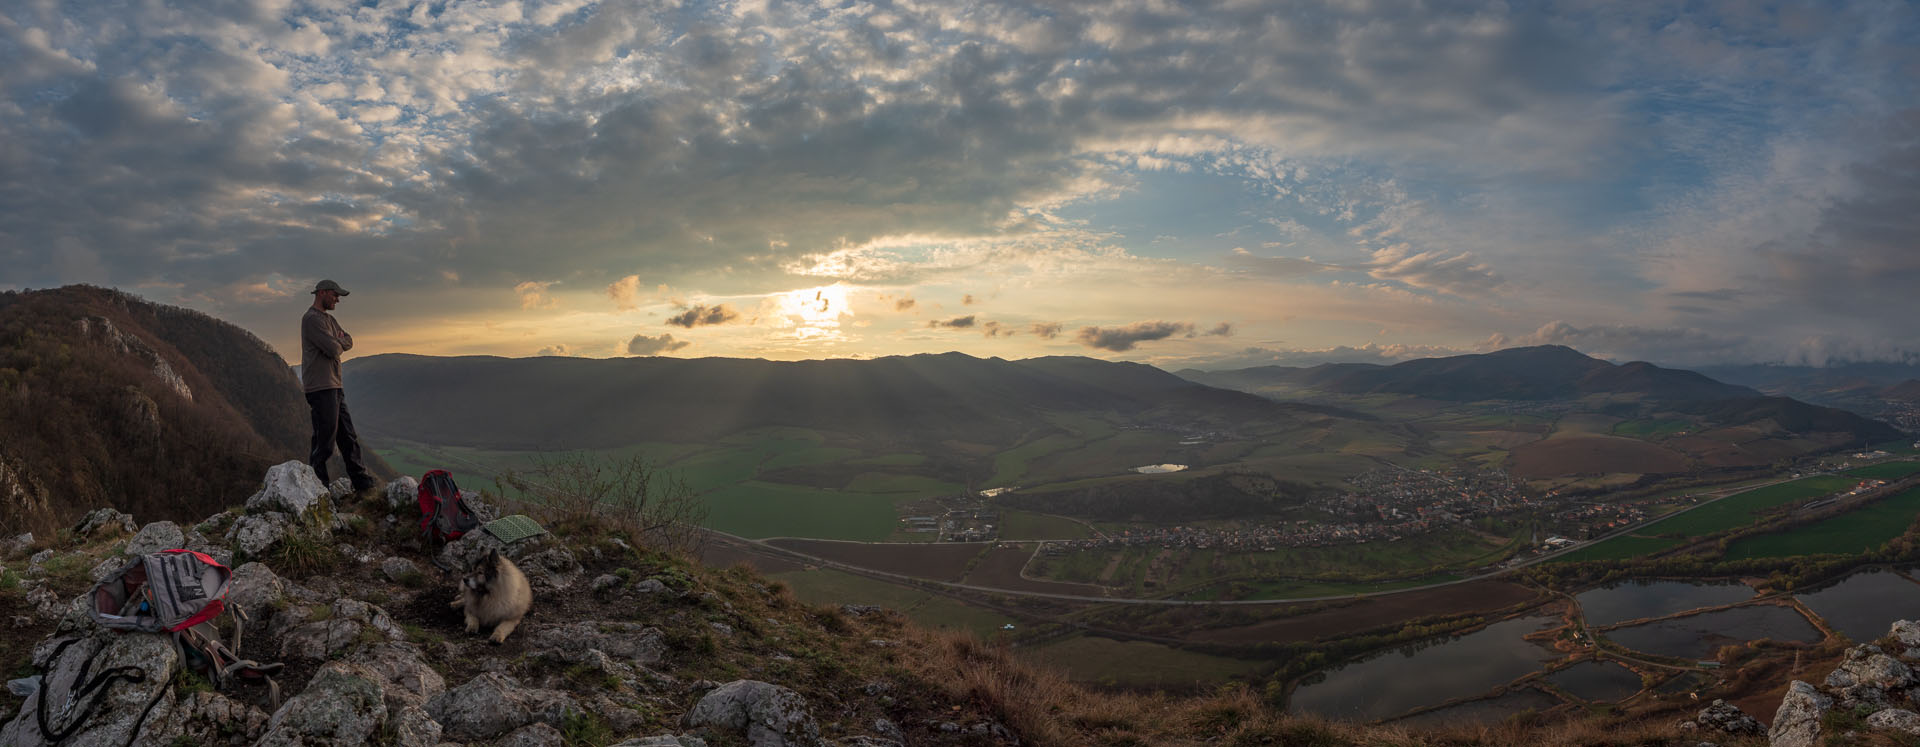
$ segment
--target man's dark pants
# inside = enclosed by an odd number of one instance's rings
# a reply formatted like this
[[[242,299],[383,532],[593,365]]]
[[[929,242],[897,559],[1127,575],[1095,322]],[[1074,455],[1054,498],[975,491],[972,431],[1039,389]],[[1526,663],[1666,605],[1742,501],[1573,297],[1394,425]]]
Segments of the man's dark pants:
[[[362,462],[359,440],[348,410],[343,389],[334,388],[305,393],[312,413],[313,433],[309,462],[323,484],[329,482],[327,463],[337,446],[355,490],[362,490],[377,484]]]

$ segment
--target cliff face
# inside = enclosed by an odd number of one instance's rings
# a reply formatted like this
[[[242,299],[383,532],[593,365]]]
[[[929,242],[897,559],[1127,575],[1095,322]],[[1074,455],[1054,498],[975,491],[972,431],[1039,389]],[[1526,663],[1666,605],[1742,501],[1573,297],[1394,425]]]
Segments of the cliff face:
[[[241,501],[245,489],[268,465],[305,454],[310,420],[297,381],[280,355],[246,330],[196,312],[155,304],[112,290],[75,285],[61,289],[0,294],[0,525],[48,532],[96,506],[111,506],[152,519],[190,520]],[[383,461],[374,468],[391,474]]]

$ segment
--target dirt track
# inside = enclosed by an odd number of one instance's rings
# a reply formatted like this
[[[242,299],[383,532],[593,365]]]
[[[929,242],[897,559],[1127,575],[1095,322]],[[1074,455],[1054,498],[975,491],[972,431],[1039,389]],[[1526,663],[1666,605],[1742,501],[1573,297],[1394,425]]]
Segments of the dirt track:
[[[1469,583],[1399,594],[1366,597],[1336,608],[1229,628],[1196,631],[1185,637],[1196,642],[1234,644],[1273,642],[1303,642],[1396,623],[1416,617],[1498,611],[1540,597],[1538,592],[1511,582],[1484,580]]]

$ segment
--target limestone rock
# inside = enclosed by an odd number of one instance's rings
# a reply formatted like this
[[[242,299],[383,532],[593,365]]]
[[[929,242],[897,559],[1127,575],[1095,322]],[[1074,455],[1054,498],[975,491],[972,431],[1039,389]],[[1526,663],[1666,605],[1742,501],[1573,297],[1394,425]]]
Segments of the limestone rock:
[[[35,537],[30,531],[7,539],[0,539],[0,558],[12,557],[23,553],[33,544]]]
[[[235,569],[229,587],[227,599],[230,604],[239,606],[252,615],[259,617],[258,613],[267,609],[287,592],[286,584],[267,566],[258,562],[248,562]]]
[[[739,680],[721,686],[706,695],[682,717],[682,723],[689,727],[705,727],[743,736],[751,747],[815,747],[821,744],[817,725],[803,697],[787,688],[759,681]]]
[[[863,735],[857,735],[842,739],[836,743],[837,747],[905,747],[904,743],[897,739]]]
[[[142,715],[178,661],[178,654],[165,636],[140,634],[124,635],[99,630],[79,639],[46,640],[35,650],[35,665],[51,669],[43,679],[41,687],[24,702],[17,716],[0,729],[0,745],[11,747],[41,747],[51,741],[39,729],[35,712],[41,698],[47,698],[49,714],[67,713],[66,708],[72,706],[72,721],[56,717],[52,729],[75,729],[62,745],[125,744],[132,740],[142,723]],[[138,681],[115,678],[101,690],[76,703],[83,669],[91,676],[123,667],[132,667],[124,673],[142,675]],[[94,702],[98,702],[81,717],[80,706]],[[166,713],[147,713],[148,717],[165,719]],[[74,641],[61,648],[65,640]]]
[[[614,745],[611,747],[707,747],[706,741],[696,736],[686,735],[663,735],[645,737],[627,740]]]
[[[492,739],[536,721],[552,725],[562,724],[566,712],[579,710],[579,704],[565,693],[526,688],[511,678],[496,672],[487,672],[428,700],[424,710],[444,728],[444,737],[465,741]]]
[[[284,512],[269,511],[240,517],[227,532],[225,539],[232,549],[246,557],[257,557],[285,538],[294,527],[292,516]]]
[[[343,662],[329,662],[318,671],[304,691],[287,701],[272,717],[267,726],[267,733],[256,743],[256,747],[298,747],[317,744],[354,745],[366,743],[388,714],[377,675],[357,665]]]
[[[1755,719],[1724,700],[1716,699],[1709,707],[1700,711],[1695,720],[1702,728],[1735,735],[1760,735],[1766,733],[1766,728]]]
[[[1881,651],[1877,646],[1859,645],[1848,650],[1845,661],[1828,676],[1824,683],[1845,705],[1879,705],[1887,702],[1887,694],[1912,685],[1915,681],[1912,670],[1905,664]]]
[[[531,637],[534,644],[550,651],[552,656],[574,664],[587,661],[590,651],[596,650],[621,660],[642,666],[653,666],[661,661],[666,648],[663,634],[657,629],[639,623],[623,622],[578,622],[569,624],[541,629]]]
[[[1920,647],[1920,622],[1905,620],[1900,620],[1891,624],[1888,634],[1907,647]]]
[[[321,482],[310,465],[296,460],[276,465],[268,469],[260,490],[247,500],[245,506],[249,513],[278,512],[305,518],[315,509],[321,506],[329,495],[328,487]]]
[[[142,727],[137,745],[220,744],[242,739],[249,745],[260,737],[268,724],[270,715],[260,709],[215,692],[202,691],[189,694],[164,718],[149,717]]]
[[[669,592],[668,587],[660,580],[653,578],[648,578],[636,583],[632,588],[635,593],[648,595]]]
[[[395,556],[391,556],[382,562],[380,567],[383,575],[390,580],[397,581],[420,573],[419,569],[412,561]]]
[[[446,685],[442,675],[424,662],[424,654],[415,644],[403,642],[389,642],[376,645],[355,657],[355,661],[369,671],[379,675],[383,683],[390,711],[399,712],[403,706],[423,706],[427,700],[445,691]]]
[[[496,747],[563,747],[564,739],[561,733],[550,725],[536,722],[515,730],[496,743]]]
[[[419,482],[413,477],[409,476],[402,476],[389,483],[385,489],[386,506],[390,510],[395,510],[411,506],[417,506]]]
[[[562,547],[554,546],[515,560],[517,564],[526,576],[532,589],[537,592],[553,592],[567,589],[577,583],[584,570],[572,552]]]
[[[1822,719],[1834,701],[1806,682],[1793,680],[1773,719],[1772,726],[1768,733],[1771,747],[1813,747],[1819,743]]]
[[[328,496],[337,503],[355,493],[350,478],[344,476],[336,478],[326,485]]]
[[[144,526],[130,541],[124,552],[128,556],[139,556],[163,550],[183,548],[186,543],[185,533],[179,526],[170,521],[157,521]]]
[[[349,597],[334,601],[327,619],[296,625],[281,634],[280,656],[284,658],[324,659],[352,650],[372,641],[376,643],[383,638],[388,641],[404,640],[405,634],[383,609]]]
[[[1870,728],[1895,730],[1911,735],[1920,736],[1920,714],[1910,710],[1893,708],[1882,710],[1872,714],[1866,719],[1866,723]]]
[[[130,514],[123,513],[111,508],[101,508],[88,513],[74,528],[74,534],[79,537],[92,537],[96,532],[107,531],[122,532],[130,534],[138,530],[138,526]]]

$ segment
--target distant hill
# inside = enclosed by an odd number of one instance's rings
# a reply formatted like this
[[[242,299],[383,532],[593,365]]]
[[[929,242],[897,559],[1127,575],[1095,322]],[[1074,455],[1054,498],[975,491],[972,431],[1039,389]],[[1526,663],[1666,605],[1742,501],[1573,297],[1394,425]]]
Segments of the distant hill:
[[[1326,364],[1310,368],[1264,367],[1221,372],[1181,371],[1179,375],[1193,381],[1249,391],[1276,384],[1302,386],[1342,394],[1395,393],[1451,401],[1571,399],[1593,394],[1639,395],[1658,401],[1735,399],[1761,396],[1760,392],[1746,387],[1726,384],[1691,371],[1666,369],[1643,361],[1617,365],[1585,355],[1565,346],[1539,346],[1507,349],[1492,353],[1414,360],[1390,366],[1367,364]]]
[[[635,357],[618,359],[445,357],[392,354],[349,360],[343,370],[361,427],[392,436],[431,443],[519,449],[612,447],[648,440],[703,441],[754,428],[786,426],[813,429],[855,438],[876,438],[930,446],[950,441],[1006,445],[1045,425],[1047,413],[1098,412],[1177,422],[1231,424],[1260,419],[1290,420],[1311,409],[1193,383],[1150,366],[1067,357],[1010,361],[948,353],[861,360],[768,361],[760,359]]]
[[[296,379],[281,357],[252,333],[199,312],[156,304],[117,291],[89,286],[71,286],[59,289],[0,293],[0,526],[40,530],[62,525],[84,510],[109,505],[145,519],[193,520],[244,500],[266,465],[306,454],[310,419]]]
[[[1920,379],[1909,379],[1898,384],[1880,390],[1879,395],[1882,399],[1910,403],[1920,403]]]

